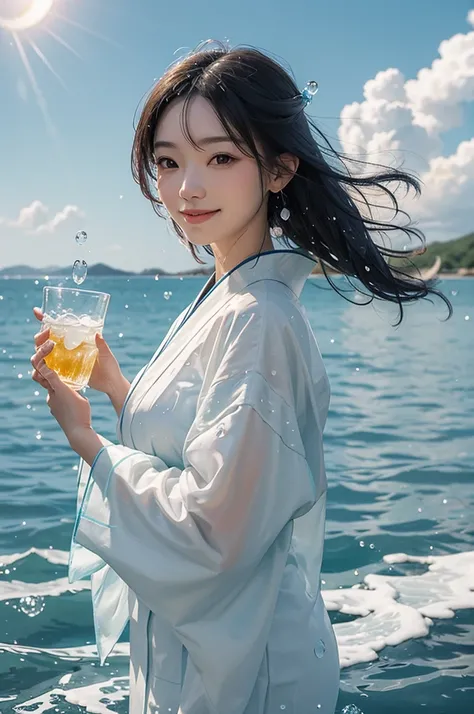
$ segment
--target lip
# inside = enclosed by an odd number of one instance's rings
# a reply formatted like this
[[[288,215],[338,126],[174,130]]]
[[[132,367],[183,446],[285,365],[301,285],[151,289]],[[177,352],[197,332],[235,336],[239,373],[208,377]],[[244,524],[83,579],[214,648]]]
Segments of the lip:
[[[188,223],[194,224],[201,223],[211,218],[221,210],[219,209],[215,211],[206,212],[202,212],[192,215],[185,212],[181,212],[184,217]]]

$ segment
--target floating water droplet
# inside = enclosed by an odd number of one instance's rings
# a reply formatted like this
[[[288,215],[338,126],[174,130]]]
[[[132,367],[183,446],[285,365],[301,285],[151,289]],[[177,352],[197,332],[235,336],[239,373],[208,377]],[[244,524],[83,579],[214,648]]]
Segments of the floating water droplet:
[[[271,370],[271,372],[272,376],[276,376],[277,373],[276,370]]]
[[[169,300],[172,295],[172,292],[170,291],[165,291],[163,295],[163,296],[165,300]]]
[[[366,265],[365,268],[366,271],[369,272],[370,272],[370,267]]]
[[[359,543],[360,547],[364,547],[365,545],[365,543],[362,539]]]
[[[81,230],[82,231],[77,232],[75,238],[76,243],[80,245],[83,245],[87,240],[87,234],[85,231]]]
[[[86,261],[82,260],[75,260],[73,267],[72,276],[75,283],[79,285],[83,283],[87,276],[87,271],[88,267]]]
[[[218,438],[222,438],[225,435],[226,431],[226,430],[223,424],[221,424],[217,427],[217,431],[216,434]]]
[[[16,376],[20,379],[24,378],[23,377],[23,374],[21,373],[20,373]]]
[[[35,436],[37,440],[41,440],[42,436],[40,431],[37,431],[36,435]]]
[[[19,608],[22,612],[30,617],[34,617],[40,614],[44,610],[45,606],[45,602],[43,596],[32,596],[31,595],[20,598],[19,603]]]
[[[375,546],[372,542],[369,546],[370,549],[374,549],[375,547]]]
[[[322,658],[326,650],[326,647],[324,642],[321,638],[317,643],[314,649],[314,652],[317,658]]]
[[[282,704],[281,703],[280,708],[281,710],[285,710],[286,709],[286,705]]]

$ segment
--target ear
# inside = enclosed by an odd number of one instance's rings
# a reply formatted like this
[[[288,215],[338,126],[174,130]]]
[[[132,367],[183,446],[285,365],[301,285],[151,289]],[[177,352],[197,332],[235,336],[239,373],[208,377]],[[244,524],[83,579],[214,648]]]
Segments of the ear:
[[[277,193],[283,189],[290,182],[297,170],[299,165],[299,158],[289,153],[284,153],[279,155],[280,162],[284,164],[285,168],[284,170],[279,168],[276,173],[272,175],[269,187],[269,189],[275,193]]]

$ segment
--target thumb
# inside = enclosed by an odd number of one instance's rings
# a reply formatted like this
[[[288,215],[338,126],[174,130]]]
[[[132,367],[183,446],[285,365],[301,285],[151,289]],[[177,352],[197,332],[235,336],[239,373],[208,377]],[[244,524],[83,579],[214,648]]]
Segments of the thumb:
[[[107,351],[105,352],[110,352],[110,348],[109,348],[107,343],[103,337],[98,333],[96,333],[95,338],[96,345],[98,349],[102,352]]]

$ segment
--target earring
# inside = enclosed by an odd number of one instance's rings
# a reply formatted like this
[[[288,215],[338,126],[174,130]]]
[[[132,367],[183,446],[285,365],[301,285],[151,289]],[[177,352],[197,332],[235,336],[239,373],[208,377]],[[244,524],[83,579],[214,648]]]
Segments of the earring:
[[[284,196],[283,191],[280,191],[283,205],[283,207],[280,213],[282,220],[286,221],[288,220],[290,216],[290,212],[286,205],[285,197]]]

